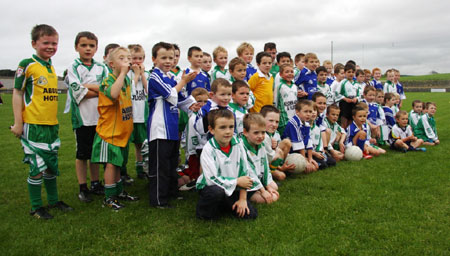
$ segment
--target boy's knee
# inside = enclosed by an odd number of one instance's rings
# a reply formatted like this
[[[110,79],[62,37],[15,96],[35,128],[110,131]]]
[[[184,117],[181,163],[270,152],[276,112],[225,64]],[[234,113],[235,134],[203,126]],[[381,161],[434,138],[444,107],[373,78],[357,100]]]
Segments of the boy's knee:
[[[220,200],[224,198],[226,194],[225,195],[225,191],[221,188],[218,186],[214,185],[212,186],[208,186],[204,188],[200,191],[200,195],[205,198],[207,198],[210,200]]]

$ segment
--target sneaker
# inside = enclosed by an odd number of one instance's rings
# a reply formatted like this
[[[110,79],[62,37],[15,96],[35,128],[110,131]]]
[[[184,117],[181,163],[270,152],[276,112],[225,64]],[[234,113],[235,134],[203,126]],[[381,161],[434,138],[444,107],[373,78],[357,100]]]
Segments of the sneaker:
[[[363,158],[366,159],[372,159],[373,157],[373,156],[369,154],[363,153]]]
[[[58,202],[52,205],[48,205],[48,207],[46,207],[50,210],[51,209],[57,209],[63,212],[67,212],[75,210],[62,201],[58,201]]]
[[[140,197],[134,196],[129,195],[126,191],[122,191],[122,193],[118,195],[118,198],[122,200],[131,201],[138,201]]]
[[[426,152],[426,148],[422,147],[417,147],[419,148],[415,148],[415,151],[419,151]]]
[[[401,148],[400,152],[401,151],[403,153],[407,153],[408,149],[404,148]]]
[[[112,197],[105,198],[103,201],[103,205],[101,206],[111,208],[112,210],[117,211],[125,207],[125,206],[118,201],[117,197],[112,196]]]
[[[194,180],[190,182],[186,184],[185,184],[179,188],[179,191],[188,191],[195,188],[196,186],[196,180]]]
[[[41,207],[35,210],[30,211],[30,215],[39,219],[50,220],[48,219],[53,219],[53,216],[47,212],[47,210],[43,207]]]
[[[122,176],[121,177],[122,181],[124,185],[129,186],[133,184],[134,183],[134,179],[132,178],[127,174]]]
[[[94,185],[91,185],[91,187],[90,192],[96,195],[104,195],[104,187],[100,182]]]
[[[82,202],[83,202],[87,203],[92,202],[92,198],[90,197],[89,190],[83,190],[81,191],[80,191],[78,195],[78,199]]]

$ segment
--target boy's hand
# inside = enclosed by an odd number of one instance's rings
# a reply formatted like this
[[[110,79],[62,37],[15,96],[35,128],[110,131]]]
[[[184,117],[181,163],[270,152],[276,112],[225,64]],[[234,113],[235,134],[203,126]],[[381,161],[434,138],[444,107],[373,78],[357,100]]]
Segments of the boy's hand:
[[[199,111],[201,107],[200,103],[196,103],[192,104],[189,108],[189,110],[194,111],[192,112],[197,112]]]
[[[237,185],[242,188],[247,189],[251,188],[251,187],[253,183],[252,179],[248,176],[242,176],[237,179]]]
[[[247,214],[250,214],[250,211],[247,205],[247,201],[244,199],[240,199],[234,203],[231,210],[236,211],[237,215],[242,218],[243,217]]]
[[[276,148],[278,144],[277,140],[275,138],[271,138],[271,145],[272,149],[276,149]]]
[[[439,140],[435,140],[434,143],[436,144],[440,144],[440,141]]]
[[[11,132],[13,133],[15,137],[20,138],[23,132],[23,124],[14,124],[14,125],[10,127]]]
[[[321,153],[317,152],[312,152],[313,156],[319,159],[324,159],[325,158]]]
[[[345,145],[343,143],[339,143],[339,148],[340,152],[344,154],[345,152]]]
[[[133,71],[135,75],[139,75],[141,73],[141,69],[139,65],[140,64],[133,64],[132,63],[131,68]]]
[[[278,191],[273,188],[269,186],[267,187],[267,191],[273,195],[276,195],[279,199],[279,195]]]
[[[314,169],[314,165],[310,162],[307,162],[306,166],[305,173],[309,173],[314,171],[315,167]]]
[[[308,95],[308,93],[304,91],[299,90],[297,93],[297,97],[299,97],[300,98]]]
[[[295,164],[290,164],[287,162],[286,162],[281,166],[279,167],[279,171],[285,172],[286,171],[294,170],[296,168]]]
[[[130,64],[124,63],[122,63],[120,67],[120,74],[125,74],[125,76],[128,72],[130,68]]]
[[[187,75],[185,69],[182,74],[182,75],[181,79],[186,83],[188,83],[192,81],[198,74],[196,71],[194,71],[188,74]]]
[[[273,197],[271,193],[270,193],[266,190],[265,190],[261,192],[261,196],[263,197],[267,204],[271,204],[273,201]]]
[[[145,74],[145,67],[144,63],[142,63],[140,64],[139,65],[140,68],[141,74]]]

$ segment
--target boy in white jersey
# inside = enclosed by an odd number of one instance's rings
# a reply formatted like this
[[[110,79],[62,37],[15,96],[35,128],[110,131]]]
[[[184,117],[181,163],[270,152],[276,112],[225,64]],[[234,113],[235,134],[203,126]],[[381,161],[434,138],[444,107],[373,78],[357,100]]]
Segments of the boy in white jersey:
[[[243,122],[245,114],[248,112],[245,107],[248,102],[249,94],[250,90],[248,85],[245,81],[241,80],[237,80],[232,83],[232,101],[229,105],[233,112],[235,116],[236,122],[236,130],[238,135],[241,135],[243,132],[244,126]]]
[[[136,160],[135,162],[137,177],[142,179],[146,177],[144,170],[144,163],[141,151],[143,143],[147,137],[146,117],[148,116],[147,94],[148,95],[147,87],[149,75],[144,66],[145,56],[145,52],[142,46],[137,44],[127,46],[131,54],[131,69],[127,75],[131,82],[131,96],[133,108],[133,133],[131,134],[130,141],[134,143],[135,147],[135,154]]]
[[[255,190],[259,190],[262,186],[258,178],[253,172],[249,170],[245,150],[234,135],[234,116],[232,112],[226,109],[217,109],[211,111],[208,116],[209,130],[213,136],[206,144],[201,155],[201,164],[203,172],[198,179],[196,188],[199,192],[199,196],[196,211],[197,218],[208,220],[219,218],[221,214],[231,212],[234,216],[244,219],[255,219],[257,216],[257,211],[248,200]]]
[[[278,188],[277,184],[273,181],[269,165],[267,153],[263,142],[266,134],[266,123],[263,116],[259,113],[251,113],[244,116],[244,131],[241,142],[246,152],[249,166],[249,171],[252,171],[258,178],[262,185],[260,189],[254,193],[250,199],[252,202],[259,203],[267,203],[269,204],[278,200],[279,198]]]
[[[392,128],[392,130],[389,136],[389,142],[392,149],[396,149],[400,150],[405,154],[408,150],[413,151],[425,151],[425,148],[418,148],[423,144],[424,140],[416,138],[413,133],[410,125],[408,125],[408,113],[405,111],[400,111],[395,115],[396,120],[396,124]]]
[[[290,118],[292,118],[295,114],[295,105],[297,102],[297,86],[293,83],[294,76],[294,72],[293,67],[289,64],[280,65],[280,74],[279,72],[281,78],[278,85],[275,89],[274,96],[275,107],[277,107],[280,111],[280,120],[278,128],[279,133],[282,134]]]
[[[277,61],[278,71],[274,76],[274,81],[273,90],[274,96],[275,97],[276,97],[275,92],[276,94],[276,88],[279,86],[281,78],[280,73],[280,69],[281,65],[288,65],[292,67],[291,61],[292,61],[290,53],[286,52],[280,52],[279,54],[278,52],[276,59]],[[276,103],[276,99],[274,98],[274,103],[275,101]]]
[[[68,69],[68,75],[69,93],[72,100],[71,105],[72,124],[77,142],[76,159],[75,166],[79,187],[79,192],[78,197],[81,202],[91,202],[90,192],[100,195],[104,193],[104,189],[99,180],[99,165],[90,163],[91,156],[96,127],[99,116],[97,109],[99,87],[102,81],[107,77],[108,73],[107,69],[103,64],[96,62],[93,58],[97,50],[98,40],[96,36],[90,32],[85,31],[80,33],[76,36],[75,43],[75,49],[79,54],[79,58],[75,59]],[[91,192],[87,186],[87,177],[88,162],[90,171],[91,185]]]
[[[346,129],[350,124],[352,120],[352,110],[358,101],[356,87],[355,89],[353,78],[356,70],[354,65],[351,63],[347,63],[344,68],[345,74],[345,80],[344,78],[336,89],[335,94],[336,95],[335,99],[339,106],[341,110],[340,114],[341,122],[341,126]]]
[[[387,80],[383,87],[384,94],[385,93],[389,92],[393,93],[397,93],[397,90],[396,85],[394,82],[395,74],[393,70],[391,69],[386,72],[386,78]]]
[[[411,128],[414,130],[417,125],[420,118],[422,114],[423,105],[421,101],[419,100],[414,100],[412,103],[412,109],[409,114],[409,125],[411,125]]]
[[[327,128],[327,131],[328,151],[335,160],[339,161],[344,159],[345,148],[344,141],[345,143],[346,134],[345,130],[337,123],[339,116],[340,109],[335,103],[327,107],[326,115],[326,119],[324,121]]]
[[[312,148],[313,146],[312,152],[313,158],[317,163],[320,169],[324,169],[330,166],[336,165],[336,160],[329,154],[325,151],[324,146],[321,129],[317,124],[316,120],[318,117],[319,110],[316,103],[314,107],[311,117],[310,124],[311,125],[310,138],[312,142]]]
[[[354,85],[356,89],[356,93],[358,100],[358,102],[361,102],[364,97],[364,90],[365,86],[366,86],[364,82],[365,76],[364,72],[362,69],[358,69],[355,73],[356,80],[354,84]]]
[[[333,96],[333,103],[336,103],[336,90],[340,84],[340,83],[345,77],[344,65],[340,63],[336,63],[334,67],[334,73],[335,79],[330,86],[331,91]]]
[[[246,80],[247,74],[247,70],[245,61],[239,57],[236,57],[231,60],[229,64],[230,79],[230,83],[232,83],[237,80],[247,81]],[[255,102],[255,98],[251,90],[249,88],[249,94],[248,101],[245,105],[245,109],[248,110],[252,108]]]
[[[203,55],[201,67],[202,71],[205,72],[209,80],[209,81],[211,85],[211,77],[209,72],[210,72],[212,65],[212,59],[210,54],[206,52],[203,52]]]
[[[230,78],[230,74],[226,68],[227,62],[228,64],[228,54],[227,50],[223,47],[219,46],[214,49],[213,54],[213,60],[216,64],[212,72],[212,76],[211,81],[213,81],[217,79],[218,78],[223,78],[229,80]]]
[[[326,106],[331,105],[334,101],[334,99],[333,94],[331,90],[330,85],[327,84],[327,70],[328,69],[323,66],[321,66],[316,69],[317,77],[317,91],[322,93],[326,98]]]
[[[305,66],[305,54],[303,53],[299,53],[295,55],[294,60],[295,67],[294,68],[294,81],[298,79],[298,75],[299,76],[301,71]]]
[[[178,65],[180,57],[180,49],[178,45],[176,44],[172,44],[172,45],[174,49],[174,55],[173,66],[171,70],[170,71],[174,76],[176,81],[179,82],[181,79],[182,73],[183,73],[181,68]]]

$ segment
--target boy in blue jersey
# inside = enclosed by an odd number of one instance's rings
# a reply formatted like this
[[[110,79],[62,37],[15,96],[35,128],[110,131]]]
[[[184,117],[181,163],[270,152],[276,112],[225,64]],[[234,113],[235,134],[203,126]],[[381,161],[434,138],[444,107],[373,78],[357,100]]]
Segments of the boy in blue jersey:
[[[257,69],[250,63],[253,61],[254,53],[254,49],[252,45],[246,42],[242,42],[238,47],[236,51],[239,58],[241,58],[245,61],[246,65],[246,72],[245,81],[248,81],[253,74],[257,72]]]
[[[402,107],[402,103],[406,98],[404,91],[403,85],[401,84],[399,80],[400,78],[400,71],[396,69],[392,69],[394,70],[394,83],[396,84],[397,92],[400,96],[400,102],[398,107],[400,108]]]
[[[205,72],[201,70],[202,62],[203,58],[203,54],[202,50],[198,47],[197,46],[193,46],[188,49],[188,60],[191,64],[190,68],[187,68],[186,71],[187,74],[193,71],[197,73],[196,77],[191,81],[187,83],[186,88],[187,95],[191,95],[192,91],[196,88],[204,88],[209,91],[210,91],[210,84],[208,76]]]
[[[384,122],[385,120],[385,115],[383,110],[381,106],[377,104],[375,100],[376,96],[376,89],[372,86],[365,86],[363,94],[365,99],[362,101],[368,105],[368,110],[369,110],[367,118],[369,122],[368,123],[369,126],[371,130],[371,134],[372,138],[378,139],[382,138],[381,133],[381,126]]]
[[[373,80],[371,81],[371,85],[377,89],[377,90],[379,89],[383,90],[383,84],[380,79],[381,79],[382,73],[380,68],[374,68],[372,71]]]
[[[312,53],[307,53],[305,56],[305,66],[298,77],[295,81],[295,83],[299,88],[298,95],[299,99],[307,99],[311,100],[312,96],[317,90],[317,75],[315,70],[318,66],[319,61],[316,54]]]
[[[177,182],[178,176],[176,170],[178,162],[179,143],[178,126],[178,121],[179,115],[178,106],[187,112],[189,108],[194,111],[198,109],[197,103],[191,97],[185,98],[181,91],[184,86],[195,78],[199,74],[197,72],[183,73],[181,80],[177,83],[174,78],[169,72],[172,67],[174,59],[174,52],[172,44],[161,42],[154,45],[152,49],[152,58],[155,68],[150,76],[148,87],[149,114],[147,127],[148,131],[149,153],[151,156],[149,162],[149,189],[150,205],[154,207],[165,209],[171,207],[168,202],[170,197],[177,195],[178,189]]]
[[[330,86],[332,86],[331,85],[335,79],[335,78],[333,74],[333,65],[331,61],[329,60],[325,60],[323,63],[323,65],[326,69],[327,74],[326,79],[326,84]]]
[[[295,55],[294,60],[294,66],[295,64],[294,71],[294,81],[298,79],[299,74],[300,76],[301,69],[302,71],[305,65],[305,54],[303,53],[299,53]]]
[[[318,166],[317,162],[313,160],[312,153],[312,142],[310,138],[310,122],[313,110],[313,102],[309,100],[299,100],[295,106],[296,114],[293,118],[291,118],[286,126],[284,133],[282,137],[284,138],[288,138],[291,140],[292,144],[291,152],[302,154],[306,159],[307,163],[305,172],[309,173],[310,172],[317,171],[319,167]]]

